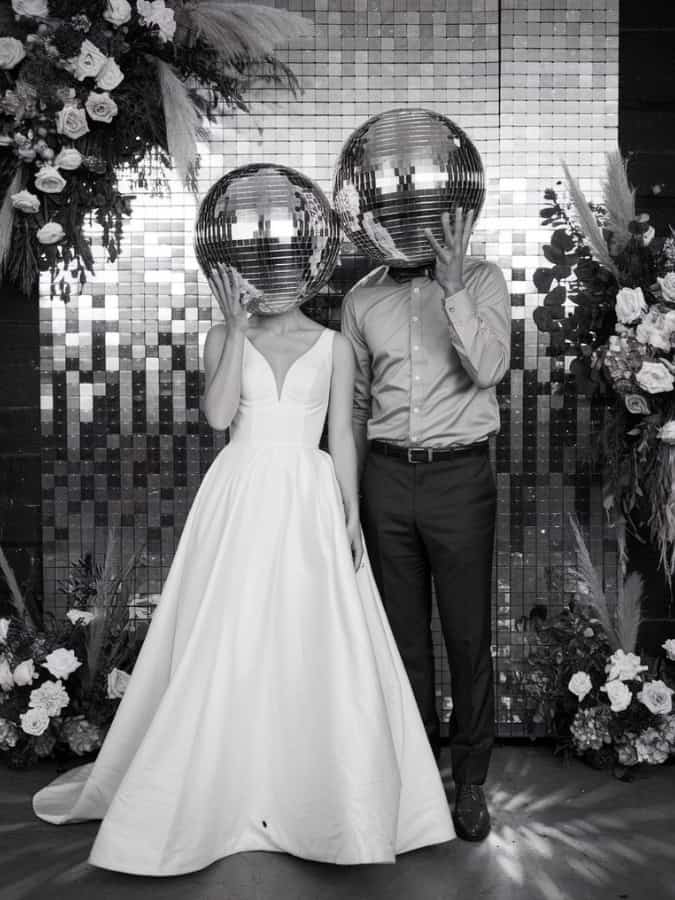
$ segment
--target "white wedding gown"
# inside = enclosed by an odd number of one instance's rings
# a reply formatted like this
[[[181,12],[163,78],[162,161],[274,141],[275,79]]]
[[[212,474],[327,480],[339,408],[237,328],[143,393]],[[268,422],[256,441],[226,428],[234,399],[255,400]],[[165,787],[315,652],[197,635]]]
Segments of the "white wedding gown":
[[[390,862],[401,852],[453,839],[454,832],[441,780],[367,561],[354,573],[341,499],[330,456],[317,448],[327,410],[332,364],[332,332],[324,328],[315,344],[289,368],[280,395],[269,362],[249,341],[245,341],[241,401],[228,444],[211,465],[192,506],[168,578],[130,682],[96,762],[66,772],[33,797],[38,817],[56,824],[102,818],[89,861],[98,867],[136,874],[173,875],[197,870],[227,855],[243,851],[277,851],[312,860],[343,864]]]

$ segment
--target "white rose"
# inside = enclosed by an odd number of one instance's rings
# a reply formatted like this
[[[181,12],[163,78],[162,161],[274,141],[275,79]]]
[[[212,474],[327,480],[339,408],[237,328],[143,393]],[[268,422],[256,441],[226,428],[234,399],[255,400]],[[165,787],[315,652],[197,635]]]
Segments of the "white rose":
[[[666,320],[666,317],[658,312],[652,313],[643,321],[638,324],[635,330],[635,335],[638,341],[643,344],[648,344],[657,349],[667,352],[670,350],[670,333],[672,329],[671,323]]]
[[[61,192],[66,185],[66,181],[56,168],[50,165],[44,165],[39,170],[35,177],[35,185],[37,189],[45,193],[55,194]]]
[[[675,445],[675,420],[669,420],[658,430],[657,435],[662,442],[668,444]]]
[[[83,664],[77,658],[73,650],[62,648],[58,648],[47,656],[43,665],[55,678],[59,678],[67,679],[69,675]]]
[[[93,620],[94,616],[92,612],[78,609],[71,609],[66,614],[66,618],[73,624],[81,624],[86,626]]]
[[[13,208],[25,213],[37,213],[40,208],[40,200],[36,195],[26,190],[22,190],[12,195],[11,198]]]
[[[647,312],[648,307],[641,288],[633,288],[624,287],[617,293],[615,306],[616,314],[618,321],[624,324],[629,324],[638,319]]]
[[[56,119],[56,129],[58,133],[63,135],[72,140],[75,140],[81,137],[89,131],[85,110],[79,106],[67,105],[62,108],[58,113]]]
[[[70,699],[61,681],[46,681],[38,688],[32,691],[30,695],[29,706],[32,708],[39,708],[45,710],[49,716],[58,716],[65,707],[69,705]]]
[[[78,150],[72,147],[68,147],[62,149],[56,157],[53,164],[55,168],[62,169],[68,171],[73,171],[80,167],[82,160],[82,156]]]
[[[670,660],[675,661],[675,638],[671,638],[666,640],[661,646],[665,650],[667,658]]]
[[[96,83],[99,88],[104,91],[110,91],[116,88],[124,79],[123,73],[114,59],[109,58],[96,79]]]
[[[629,688],[621,681],[617,679],[608,682],[599,689],[607,694],[613,712],[621,712],[628,708],[632,699],[632,694]]]
[[[12,0],[12,9],[17,16],[22,16],[32,18],[47,18],[49,14],[48,4],[47,0]]]
[[[114,667],[109,673],[107,679],[107,697],[111,699],[117,699],[122,697],[127,689],[131,676],[127,673]]]
[[[37,231],[36,236],[38,241],[43,245],[50,245],[60,242],[65,236],[65,232],[63,228],[59,223],[53,222],[48,222]]]
[[[577,671],[571,678],[568,685],[569,691],[576,695],[580,703],[592,689],[592,682],[588,674],[582,671]]]
[[[637,698],[654,714],[659,715],[667,715],[671,713],[672,709],[672,696],[674,691],[670,688],[661,680],[655,680],[644,684],[641,691],[637,694]]]
[[[107,57],[97,46],[86,38],[81,45],[79,57],[70,58],[69,62],[71,67],[72,73],[77,80],[82,81],[88,77],[95,77],[99,74],[106,62]]]
[[[43,708],[32,708],[20,716],[22,730],[28,735],[38,736],[44,733],[49,724],[49,715]]]
[[[117,105],[107,92],[98,93],[92,91],[89,95],[85,104],[86,110],[91,120],[106,123],[110,123],[118,111]]]
[[[115,27],[119,27],[130,21],[132,10],[130,4],[125,0],[108,0],[107,7],[103,14],[103,18]]]
[[[13,689],[14,685],[14,681],[9,663],[5,657],[0,659],[0,689],[7,692]]]
[[[669,272],[662,278],[657,276],[657,280],[660,286],[664,300],[671,302],[675,302],[675,272]]]
[[[14,683],[18,686],[23,686],[31,684],[33,680],[38,677],[38,673],[36,672],[33,659],[29,659],[22,662],[16,666],[13,672],[13,677]]]
[[[176,29],[175,17],[173,9],[167,8],[165,4],[164,0],[137,0],[137,9],[141,20],[141,24],[148,26],[157,26],[158,32],[158,36],[162,42],[172,40]]]
[[[645,360],[636,375],[636,382],[646,391],[653,394],[656,393],[668,392],[672,390],[675,384],[673,377],[666,367],[659,362],[653,362]]]
[[[0,643],[5,643],[7,639],[9,629],[10,621],[8,618],[0,618]]]
[[[641,658],[635,654],[631,653],[626,654],[623,650],[617,650],[609,659],[608,663],[605,668],[608,681],[617,679],[622,681],[633,680],[638,676],[640,672],[647,670],[647,666],[641,664]]]
[[[25,56],[25,50],[22,42],[12,37],[0,37],[0,69],[9,70],[15,67]]]

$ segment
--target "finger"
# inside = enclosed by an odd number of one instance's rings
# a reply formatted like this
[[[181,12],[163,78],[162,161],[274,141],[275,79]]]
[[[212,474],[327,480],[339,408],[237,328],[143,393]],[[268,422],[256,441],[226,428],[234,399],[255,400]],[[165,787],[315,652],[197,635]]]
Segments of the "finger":
[[[464,238],[464,215],[462,207],[457,207],[455,212],[454,227],[454,236],[457,247],[462,247]]]
[[[237,293],[236,271],[231,266],[222,263],[222,273],[223,281],[228,290],[229,293],[235,296]]]
[[[455,238],[453,236],[450,224],[450,216],[448,212],[444,212],[441,217],[441,222],[443,230],[445,242],[448,248],[454,249]]]
[[[424,231],[424,235],[430,244],[436,255],[439,259],[443,260],[445,251],[443,247],[439,244],[429,228],[425,228]]]
[[[220,293],[217,281],[216,280],[216,274],[214,269],[211,269],[207,276],[207,280],[210,289],[213,295],[219,304],[221,302],[220,297]]]
[[[223,263],[218,263],[218,272],[220,283],[226,296],[229,298],[232,292],[231,288],[230,267]]]
[[[210,280],[218,297],[222,299],[223,288],[221,270],[221,264],[219,263],[211,269],[211,276]]]
[[[475,213],[473,209],[467,213],[464,229],[463,253],[466,255],[471,239],[474,221]]]

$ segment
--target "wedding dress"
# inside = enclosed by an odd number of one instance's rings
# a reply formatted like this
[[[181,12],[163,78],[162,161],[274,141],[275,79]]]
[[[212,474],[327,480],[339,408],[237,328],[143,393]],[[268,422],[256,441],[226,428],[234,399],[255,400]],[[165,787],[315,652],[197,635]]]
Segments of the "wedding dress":
[[[450,840],[454,832],[441,780],[367,561],[355,574],[338,486],[330,456],[318,448],[328,404],[332,364],[333,332],[324,328],[316,342],[292,364],[280,389],[268,360],[246,339],[240,407],[231,429],[231,439],[209,469],[192,506],[160,600],[125,695],[96,761],[65,773],[34,796],[34,810],[41,819],[57,824],[102,818],[89,861],[96,866],[134,874],[174,875],[197,870],[220,858],[240,851],[278,851],[313,860],[342,864],[392,862],[398,853]]]

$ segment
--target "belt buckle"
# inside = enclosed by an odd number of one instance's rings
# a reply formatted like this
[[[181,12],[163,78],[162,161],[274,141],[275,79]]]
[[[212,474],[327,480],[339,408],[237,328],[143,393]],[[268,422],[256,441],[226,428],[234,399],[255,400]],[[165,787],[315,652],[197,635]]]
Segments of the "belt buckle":
[[[407,462],[411,464],[416,464],[424,462],[432,462],[432,449],[420,447],[421,448],[407,448]],[[413,454],[422,454],[422,457],[415,458]]]

